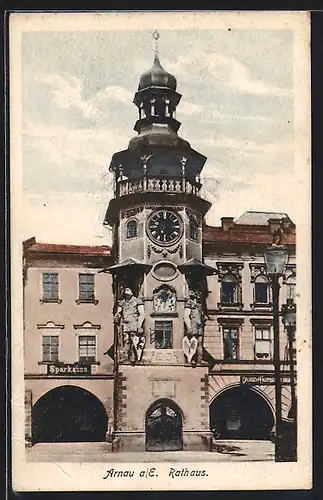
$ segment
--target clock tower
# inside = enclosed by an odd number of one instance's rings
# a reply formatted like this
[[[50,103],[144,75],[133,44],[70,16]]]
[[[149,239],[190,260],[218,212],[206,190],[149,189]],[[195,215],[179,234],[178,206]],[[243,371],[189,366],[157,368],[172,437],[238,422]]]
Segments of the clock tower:
[[[114,197],[108,205],[105,222],[112,227],[114,264],[107,271],[113,275],[113,291],[115,298],[115,336],[114,347],[115,375],[115,419],[111,437],[114,451],[210,450],[211,432],[209,426],[208,386],[208,366],[203,345],[204,326],[206,321],[205,304],[207,294],[206,275],[216,272],[204,263],[202,256],[202,221],[211,204],[200,196],[201,186],[200,175],[207,158],[193,149],[188,142],[178,135],[180,124],[176,119],[176,109],[181,99],[175,77],[164,70],[160,62],[157,47],[159,35],[155,31],[155,56],[151,69],[142,75],[133,102],[137,106],[139,115],[134,127],[137,135],[129,141],[128,148],[113,155],[110,166],[114,179]]]

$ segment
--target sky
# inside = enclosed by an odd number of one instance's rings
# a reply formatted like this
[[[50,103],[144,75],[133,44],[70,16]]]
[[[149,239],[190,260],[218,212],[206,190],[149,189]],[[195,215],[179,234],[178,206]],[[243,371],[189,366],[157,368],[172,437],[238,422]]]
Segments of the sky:
[[[80,244],[110,244],[110,231],[103,227],[104,212],[112,194],[112,175],[108,169],[113,152],[127,148],[129,141],[137,133],[132,129],[137,119],[137,109],[132,102],[141,74],[151,67],[155,55],[151,29],[144,30],[60,31],[24,31],[21,38],[22,148],[24,220],[23,239],[33,236],[40,242]],[[203,194],[213,205],[206,219],[208,224],[219,225],[222,216],[238,217],[248,210],[287,212],[293,221],[296,209],[293,194],[294,164],[293,35],[292,29],[172,29],[160,31],[159,52],[162,66],[177,78],[177,91],[183,95],[177,109],[177,118],[182,124],[177,134],[190,142],[191,146],[208,158],[202,174]]]

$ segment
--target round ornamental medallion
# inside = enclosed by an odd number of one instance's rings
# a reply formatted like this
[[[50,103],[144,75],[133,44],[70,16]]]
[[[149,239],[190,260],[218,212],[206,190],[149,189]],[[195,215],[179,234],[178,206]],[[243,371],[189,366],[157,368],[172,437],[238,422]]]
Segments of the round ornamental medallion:
[[[161,261],[157,263],[156,263],[153,269],[153,275],[157,280],[164,281],[170,281],[174,279],[177,275],[177,270],[176,266],[172,263],[168,261]]]
[[[148,219],[147,224],[147,233],[150,239],[157,244],[164,246],[169,246],[176,243],[182,235],[183,231],[183,226],[182,222],[180,218],[176,213],[166,209],[161,209],[152,213]]]

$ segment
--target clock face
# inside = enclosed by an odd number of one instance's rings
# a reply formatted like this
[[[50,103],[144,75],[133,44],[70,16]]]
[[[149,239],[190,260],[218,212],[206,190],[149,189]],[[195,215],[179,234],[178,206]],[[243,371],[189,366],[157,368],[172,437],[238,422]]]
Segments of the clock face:
[[[159,210],[153,213],[148,220],[147,227],[149,237],[155,242],[162,245],[169,245],[175,243],[180,237],[182,233],[182,225],[179,216],[173,212],[163,209],[165,210]]]

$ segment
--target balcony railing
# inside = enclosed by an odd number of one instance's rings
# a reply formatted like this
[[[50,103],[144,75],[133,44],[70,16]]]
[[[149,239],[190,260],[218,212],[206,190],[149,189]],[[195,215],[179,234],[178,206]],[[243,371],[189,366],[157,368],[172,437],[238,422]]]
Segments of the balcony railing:
[[[124,179],[117,182],[117,197],[142,192],[156,192],[181,193],[199,195],[201,188],[201,184],[197,182],[183,178],[184,179],[169,179],[147,178],[143,178],[138,180],[134,180]]]

